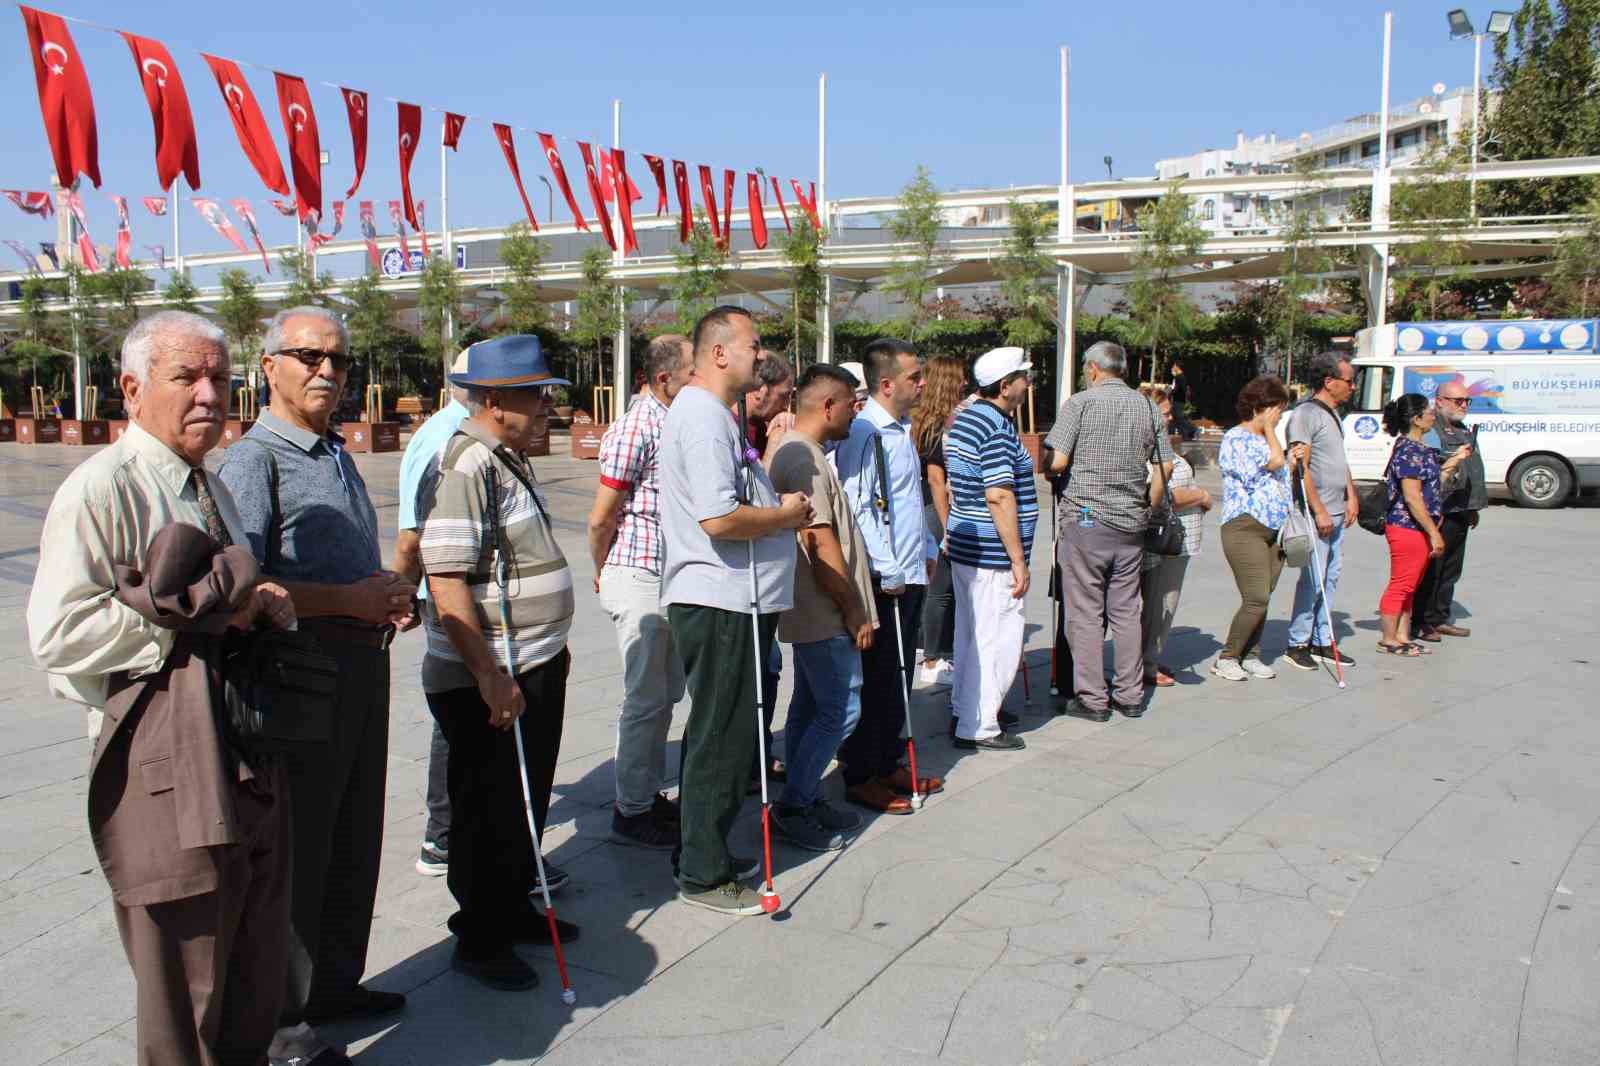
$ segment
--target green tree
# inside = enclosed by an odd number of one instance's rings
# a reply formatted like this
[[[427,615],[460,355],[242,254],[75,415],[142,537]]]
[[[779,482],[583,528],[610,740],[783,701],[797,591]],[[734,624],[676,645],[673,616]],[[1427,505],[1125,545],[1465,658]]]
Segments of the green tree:
[[[330,293],[333,278],[330,274],[316,272],[313,257],[297,249],[280,255],[280,264],[287,286],[283,299],[283,307],[312,306],[331,307]]]
[[[19,308],[19,319],[22,326],[22,336],[10,343],[6,350],[7,357],[18,367],[27,366],[27,383],[29,387],[40,384],[40,369],[44,371],[46,385],[62,368],[72,353],[63,347],[61,332],[61,318],[52,311],[51,304],[64,294],[64,286],[61,280],[30,277],[22,281]]]
[[[937,191],[925,166],[919,165],[912,180],[902,189],[895,214],[888,221],[887,228],[896,242],[910,246],[890,266],[882,289],[908,305],[908,333],[911,340],[917,340],[932,315],[926,304],[936,288],[934,279],[943,267],[938,248],[942,217]]]
[[[1270,334],[1284,353],[1283,380],[1291,382],[1297,343],[1304,343],[1303,326],[1310,313],[1305,301],[1320,285],[1320,276],[1331,269],[1332,259],[1315,241],[1325,221],[1322,205],[1323,190],[1318,184],[1319,177],[1314,158],[1308,155],[1296,161],[1296,173],[1300,180],[1291,203],[1286,206],[1284,224],[1280,234],[1283,245],[1283,270],[1273,291],[1268,318]]]
[[[154,282],[140,270],[114,268],[83,277],[82,282],[93,290],[104,309],[103,316],[105,332],[110,339],[118,343],[139,317],[139,299],[154,290]]]
[[[1180,191],[1181,180],[1174,180],[1160,198],[1138,212],[1140,236],[1132,257],[1134,279],[1128,288],[1134,332],[1139,344],[1150,348],[1150,380],[1159,379],[1161,344],[1177,344],[1194,330],[1196,313],[1183,294],[1178,276],[1187,258],[1197,254],[1207,234],[1191,217],[1190,197]]]
[[[448,365],[453,355],[446,334],[446,327],[459,318],[461,299],[459,278],[452,264],[442,258],[436,257],[428,262],[421,275],[417,297],[417,312],[419,328],[419,342],[422,350],[438,362],[444,373],[448,373]]]
[[[509,274],[501,286],[505,294],[504,305],[505,320],[511,331],[518,334],[532,334],[549,325],[550,313],[536,280],[549,251],[547,243],[534,235],[525,221],[517,221],[509,228],[500,248],[500,259]]]
[[[572,342],[584,353],[594,352],[594,381],[597,385],[603,381],[603,357],[606,340],[613,339],[623,322],[615,285],[610,280],[610,255],[602,248],[592,248],[584,254],[581,264],[582,277],[576,300],[577,307],[571,331]],[[627,389],[628,383],[618,381],[619,394]]]
[[[234,348],[234,366],[236,370],[248,367],[255,353],[254,342],[260,333],[264,308],[256,293],[258,285],[250,274],[240,268],[230,268],[220,275],[222,295],[215,307],[215,315]]]
[[[1402,269],[1396,272],[1394,285],[1396,313],[1409,318],[1439,318],[1445,292],[1471,276],[1467,268],[1467,246],[1462,233],[1470,211],[1469,183],[1462,178],[1461,151],[1436,142],[1394,188],[1390,215],[1394,226],[1411,238],[1395,247],[1395,261]]]
[[[167,309],[187,311],[193,313],[199,313],[198,296],[199,292],[186,273],[174,271],[162,292],[163,306]]]
[[[382,287],[380,275],[375,271],[369,270],[345,285],[341,293],[347,305],[346,324],[350,334],[351,356],[370,369],[370,383],[383,384],[382,372],[385,354],[394,351],[394,300]],[[397,393],[405,389],[400,379],[398,352],[394,352],[392,369],[395,375],[393,383]]]
[[[1600,155],[1600,64],[1597,60],[1596,42],[1600,42],[1600,2],[1592,0],[1526,0],[1514,15],[1510,34],[1494,38],[1494,67],[1489,82],[1499,93],[1491,109],[1488,93],[1483,94],[1483,132],[1486,140],[1481,149],[1493,158],[1516,160]],[[1480,187],[1480,209],[1489,208],[1494,214],[1521,215],[1556,214],[1579,211],[1590,195],[1582,178],[1493,182]]]
[[[1002,281],[1001,290],[1006,306],[1004,325],[1005,338],[1010,344],[1030,348],[1043,343],[1054,335],[1057,304],[1054,284],[1055,260],[1040,249],[1054,234],[1054,221],[1046,222],[1046,216],[1056,214],[1041,204],[1012,200],[1009,205],[1010,231],[1005,242],[1005,254],[996,265]]]
[[[790,233],[781,238],[785,260],[789,264],[790,304],[786,317],[794,355],[798,359],[803,353],[815,357],[818,336],[817,321],[818,306],[824,295],[824,284],[820,265],[822,233],[811,225],[809,217],[801,212]]]
[[[1584,207],[1582,229],[1564,238],[1557,248],[1557,264],[1553,279],[1554,295],[1566,313],[1585,318],[1589,317],[1591,308],[1600,303],[1600,190],[1595,190]]]
[[[720,295],[726,290],[728,253],[713,237],[703,213],[697,211],[689,242],[673,253],[678,272],[669,280],[668,290],[675,305],[675,331],[688,335],[701,317],[715,306]]]

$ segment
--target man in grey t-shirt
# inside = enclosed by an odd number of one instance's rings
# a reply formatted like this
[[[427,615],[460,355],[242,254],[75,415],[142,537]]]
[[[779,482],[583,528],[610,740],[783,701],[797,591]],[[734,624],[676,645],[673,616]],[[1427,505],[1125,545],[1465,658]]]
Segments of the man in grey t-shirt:
[[[779,613],[792,607],[796,544],[792,531],[812,522],[812,508],[805,493],[788,493],[780,499],[730,410],[755,383],[761,345],[750,314],[738,307],[712,309],[693,332],[694,368],[689,384],[676,396],[663,427],[659,467],[664,554],[661,598],[684,669],[692,706],[684,732],[681,778],[681,846],[674,856],[682,900],[728,915],[761,914],[760,897],[739,881],[754,874],[760,864],[731,857],[725,842],[742,804],[757,739],[756,667],[768,660]],[[756,604],[750,602],[750,566],[755,563]],[[752,609],[757,637],[752,641]]]
[[[1312,670],[1321,662],[1333,663],[1335,653],[1329,625],[1342,566],[1342,542],[1345,529],[1357,519],[1359,506],[1345,453],[1342,424],[1336,410],[1351,398],[1356,374],[1351,363],[1337,352],[1325,352],[1313,358],[1310,374],[1317,387],[1312,397],[1295,407],[1287,420],[1288,444],[1308,443],[1311,455],[1301,476],[1306,500],[1320,541],[1318,555],[1324,569],[1322,589],[1326,604],[1318,600],[1316,575],[1311,566],[1301,569],[1296,587],[1288,637],[1287,661],[1298,668]],[[1354,665],[1350,656],[1337,652],[1344,665]]]

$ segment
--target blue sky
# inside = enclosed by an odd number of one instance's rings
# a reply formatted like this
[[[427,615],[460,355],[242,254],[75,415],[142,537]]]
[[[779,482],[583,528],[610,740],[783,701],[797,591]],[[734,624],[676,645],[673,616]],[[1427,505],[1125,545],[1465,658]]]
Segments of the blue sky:
[[[808,0],[762,4],[608,3],[392,3],[367,9],[291,0],[260,5],[176,4],[75,0],[57,11],[162,39],[180,64],[199,130],[203,196],[252,199],[269,241],[288,239],[290,224],[267,207],[268,194],[242,155],[199,50],[370,91],[374,115],[366,176],[356,198],[377,199],[380,230],[386,227],[385,201],[399,195],[394,108],[378,99],[391,96],[472,114],[450,174],[453,226],[492,225],[520,216],[515,191],[488,127],[492,119],[558,134],[569,173],[582,174],[573,138],[610,140],[612,97],[621,97],[630,171],[649,197],[651,178],[633,151],[802,178],[816,176],[817,73],[829,75],[829,192],[833,197],[893,193],[922,162],[941,188],[1054,182],[1058,164],[1057,45],[1073,47],[1071,169],[1075,179],[1101,178],[1108,153],[1119,176],[1153,173],[1155,159],[1231,142],[1235,129],[1291,136],[1378,106],[1383,5],[1347,0],[1287,4],[1245,0],[1200,5],[1169,0],[884,4]],[[151,124],[127,46],[114,34],[74,24],[95,95],[104,185],[86,197],[97,241],[110,241],[114,213],[105,194],[156,195]],[[51,169],[22,20],[14,8],[0,17],[1,187],[45,188]],[[1471,84],[1471,44],[1447,40],[1444,4],[1396,2],[1392,100],[1420,97],[1435,83]],[[353,174],[348,129],[337,92],[312,84],[323,147],[331,152],[324,196],[342,196]],[[532,133],[518,133],[518,149],[537,215],[545,216],[544,168]],[[437,226],[437,148],[419,152],[412,181]],[[0,200],[0,235],[34,242],[55,232]],[[170,241],[170,223],[149,218],[133,201],[135,246]],[[226,248],[185,204],[185,250]],[[283,152],[270,74],[246,70]],[[425,115],[424,144],[437,145],[439,115]]]

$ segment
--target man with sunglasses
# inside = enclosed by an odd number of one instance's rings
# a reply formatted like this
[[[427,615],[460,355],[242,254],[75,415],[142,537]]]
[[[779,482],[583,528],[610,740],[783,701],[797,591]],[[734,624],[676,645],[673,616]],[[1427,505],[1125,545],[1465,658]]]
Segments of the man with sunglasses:
[[[270,1057],[329,1066],[348,1060],[316,1038],[308,1024],[385,1013],[402,1008],[404,995],[365,989],[359,983],[364,971],[377,886],[384,816],[390,685],[389,645],[396,628],[410,623],[416,586],[383,567],[376,514],[360,473],[332,423],[350,368],[348,333],[338,317],[324,308],[303,305],[278,312],[268,327],[261,363],[272,398],[251,431],[227,451],[219,473],[237,503],[243,528],[263,573],[289,590],[302,630],[316,635],[340,668],[338,706],[330,742],[288,756],[293,838],[292,925],[288,998]]]
[[[1303,670],[1316,670],[1319,663],[1333,664],[1336,653],[1344,666],[1354,665],[1354,660],[1342,651],[1335,652],[1330,623],[1342,569],[1342,545],[1345,530],[1357,520],[1359,504],[1347,462],[1339,408],[1351,399],[1356,381],[1354,366],[1338,352],[1328,351],[1315,356],[1310,363],[1310,379],[1317,384],[1315,393],[1292,410],[1287,420],[1287,443],[1309,445],[1309,458],[1301,473],[1305,495],[1321,544],[1318,553],[1325,571],[1321,583],[1325,603],[1317,599],[1317,577],[1310,566],[1301,569],[1296,585],[1285,659],[1289,664]]]
[[[1435,396],[1436,421],[1423,440],[1436,451],[1441,463],[1465,447],[1466,459],[1445,476],[1439,529],[1446,545],[1442,554],[1432,558],[1416,591],[1413,628],[1415,638],[1436,643],[1442,636],[1469,637],[1471,629],[1454,624],[1451,618],[1454,590],[1463,570],[1467,536],[1478,524],[1480,511],[1488,505],[1483,462],[1475,447],[1475,432],[1463,423],[1471,402],[1466,386],[1454,377],[1439,386]]]

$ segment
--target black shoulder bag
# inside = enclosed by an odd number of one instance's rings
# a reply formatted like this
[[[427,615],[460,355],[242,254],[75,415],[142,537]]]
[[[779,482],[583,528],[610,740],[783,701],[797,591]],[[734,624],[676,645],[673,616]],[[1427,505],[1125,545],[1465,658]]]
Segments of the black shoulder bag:
[[[1154,433],[1150,462],[1153,469],[1153,476],[1160,479],[1162,487],[1162,503],[1151,508],[1144,536],[1144,550],[1151,554],[1170,557],[1182,555],[1184,546],[1184,532],[1181,521],[1172,508],[1171,490],[1159,459],[1160,429],[1157,421],[1155,404],[1150,403],[1151,422]]]
[[[1393,460],[1401,439],[1397,437],[1380,481],[1358,490],[1358,523],[1365,531],[1382,536],[1386,533],[1387,514],[1392,502],[1390,498],[1391,491],[1390,476]]]

